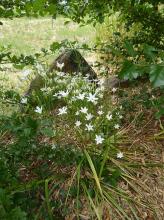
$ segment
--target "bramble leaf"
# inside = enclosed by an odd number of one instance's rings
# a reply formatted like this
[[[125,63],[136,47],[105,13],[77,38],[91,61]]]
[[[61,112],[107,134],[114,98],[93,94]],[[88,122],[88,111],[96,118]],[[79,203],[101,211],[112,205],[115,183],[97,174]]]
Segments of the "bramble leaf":
[[[119,76],[121,79],[128,80],[132,80],[137,78],[143,74],[144,72],[144,68],[142,68],[139,66],[138,66],[127,60],[126,60],[123,65],[121,72],[120,70]]]
[[[150,80],[153,86],[156,87],[160,87],[164,86],[164,63],[162,64],[155,64],[150,67]]]

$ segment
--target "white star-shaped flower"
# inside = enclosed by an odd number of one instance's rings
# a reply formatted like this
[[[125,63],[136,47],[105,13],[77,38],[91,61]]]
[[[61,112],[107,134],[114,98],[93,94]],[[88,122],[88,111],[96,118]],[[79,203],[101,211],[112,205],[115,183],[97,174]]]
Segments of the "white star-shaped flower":
[[[104,140],[104,138],[100,135],[96,135],[96,136],[95,140],[97,145],[100,144],[102,144]]]
[[[99,110],[98,113],[98,115],[103,115],[103,111],[101,110]]]
[[[85,96],[85,93],[80,93],[82,94],[79,94],[76,98],[80,100],[84,100]]]
[[[114,127],[115,129],[119,129],[120,127],[120,125],[119,124],[115,124]]]
[[[60,5],[65,6],[67,3],[67,1],[65,0],[63,0],[59,2]]]
[[[57,72],[56,75],[60,77],[64,77],[65,75],[65,73],[63,72]]]
[[[35,110],[35,112],[41,114],[42,112],[42,107],[37,106]]]
[[[58,147],[57,146],[56,144],[52,144],[51,148],[54,150]]]
[[[65,64],[63,63],[61,63],[57,62],[56,64],[57,68],[60,68],[58,69],[62,70]]]
[[[124,117],[121,115],[119,115],[119,119],[122,119]]]
[[[112,116],[113,118],[112,114],[108,114],[106,117],[109,121],[112,120]]]
[[[93,103],[95,103],[98,99],[95,94],[89,93],[88,98],[87,96],[87,100]]]
[[[65,106],[61,108],[59,108],[58,116],[59,115],[67,114],[67,109],[69,109]]]
[[[78,111],[74,114],[77,116],[81,113]]]
[[[93,125],[89,124],[86,124],[86,130],[91,131],[93,131]]]
[[[80,112],[85,113],[83,114],[87,114],[88,110],[86,107],[81,107]]]
[[[24,98],[21,99],[21,104],[27,104],[27,98],[26,97]]]
[[[112,92],[115,93],[117,90],[117,88],[112,88]]]
[[[58,94],[63,97],[67,97],[69,95],[69,91],[68,90],[66,91],[59,91],[59,93]]]
[[[82,124],[81,123],[80,121],[76,121],[75,124],[76,127],[78,127]]]
[[[118,152],[120,153],[117,153],[117,158],[121,159],[121,158],[125,157],[124,156],[122,152]]]
[[[86,120],[91,120],[93,117],[94,116],[90,113],[89,112],[86,116]]]

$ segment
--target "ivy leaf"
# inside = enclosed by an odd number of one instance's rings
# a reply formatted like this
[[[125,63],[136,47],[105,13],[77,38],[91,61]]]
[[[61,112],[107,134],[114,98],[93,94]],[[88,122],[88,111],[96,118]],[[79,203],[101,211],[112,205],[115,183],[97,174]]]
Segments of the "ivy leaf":
[[[126,60],[123,64],[122,70],[120,71],[119,76],[122,79],[127,80],[131,80],[135,79],[140,76],[144,73],[144,68],[142,68],[130,62],[131,61]]]
[[[156,87],[160,87],[164,86],[164,63],[162,64],[156,64],[151,66],[150,69],[150,80],[153,86]]]

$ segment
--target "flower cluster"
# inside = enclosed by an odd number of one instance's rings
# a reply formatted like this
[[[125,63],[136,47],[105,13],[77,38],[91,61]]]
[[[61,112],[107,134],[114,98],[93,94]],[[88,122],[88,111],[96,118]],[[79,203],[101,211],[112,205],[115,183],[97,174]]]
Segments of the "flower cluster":
[[[53,97],[64,105],[57,110],[57,115],[61,120],[65,120],[69,124],[73,124],[74,130],[78,132],[83,136],[87,136],[93,144],[105,146],[113,132],[117,133],[117,132],[121,127],[120,120],[123,118],[122,113],[122,105],[120,108],[114,109],[105,105],[104,98],[104,90],[103,85],[101,81],[96,82],[100,86],[96,86],[88,80],[88,76],[83,77],[75,74],[72,76],[59,71],[54,75],[53,79],[48,81],[47,86],[41,89],[42,94],[46,94],[51,93]],[[43,114],[43,107],[38,105],[34,111],[39,114]],[[57,63],[57,67],[62,71],[65,63]],[[119,152],[116,156],[119,159],[123,157],[123,153]],[[22,99],[21,102],[26,104],[27,100],[26,99]],[[110,91],[114,93],[118,90],[114,88]]]

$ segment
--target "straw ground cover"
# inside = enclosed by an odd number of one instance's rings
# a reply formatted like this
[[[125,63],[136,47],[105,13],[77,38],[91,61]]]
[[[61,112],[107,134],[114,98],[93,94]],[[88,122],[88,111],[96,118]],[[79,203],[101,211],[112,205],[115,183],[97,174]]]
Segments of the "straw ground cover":
[[[1,206],[1,218],[12,219],[16,218],[25,219],[129,219],[163,219],[163,204],[162,157],[163,131],[162,120],[156,120],[151,107],[158,92],[150,90],[149,85],[141,85],[124,89],[111,89],[106,91],[101,80],[97,82],[99,86],[80,76],[70,76],[60,72],[54,72],[50,80],[44,75],[48,67],[45,61],[45,65],[38,65],[30,66],[16,73],[22,78],[20,82],[23,87],[28,84],[34,71],[45,76],[45,86],[28,97],[22,98],[19,94],[22,89],[17,88],[14,96],[7,96],[8,100],[15,103],[10,111],[9,117],[6,113],[6,103],[1,118],[1,135],[0,139],[1,149],[1,187],[6,190],[0,190]],[[15,87],[9,76],[7,81],[2,80],[5,92],[9,87],[15,92]],[[23,106],[22,112],[18,111],[20,102]],[[142,92],[143,86],[146,92]]]

